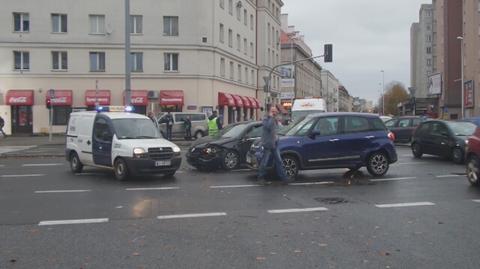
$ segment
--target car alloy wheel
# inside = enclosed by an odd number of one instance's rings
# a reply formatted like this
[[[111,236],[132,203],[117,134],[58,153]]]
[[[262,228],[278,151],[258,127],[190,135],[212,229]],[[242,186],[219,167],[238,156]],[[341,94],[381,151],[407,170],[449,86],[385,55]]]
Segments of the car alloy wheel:
[[[479,175],[480,177],[479,171],[480,173],[479,165],[479,161],[477,157],[473,157],[468,161],[467,168],[467,178],[471,185],[476,186],[480,185],[479,184]]]
[[[283,164],[286,174],[289,179],[293,179],[297,176],[298,172],[298,165],[296,159],[290,156],[286,156],[284,157],[283,158]]]
[[[227,152],[226,153],[224,157],[223,164],[223,165],[225,169],[230,170],[234,169],[238,166],[239,162],[239,157],[237,153],[233,151],[229,151]]]
[[[389,167],[389,163],[387,157],[384,153],[380,152],[376,153],[374,153],[369,159],[368,165],[367,168],[369,172],[372,176],[383,176],[388,171]]]
[[[461,164],[463,161],[463,151],[459,148],[455,148],[454,150],[453,148],[452,154],[452,158],[454,162],[454,163],[459,164]]]

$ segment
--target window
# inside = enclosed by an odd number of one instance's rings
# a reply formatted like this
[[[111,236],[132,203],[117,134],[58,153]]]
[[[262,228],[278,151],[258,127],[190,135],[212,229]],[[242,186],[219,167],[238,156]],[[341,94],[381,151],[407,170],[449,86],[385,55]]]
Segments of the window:
[[[271,32],[270,23],[268,23],[267,26],[267,44],[271,44]]]
[[[431,66],[432,65],[431,60],[432,59],[427,59],[427,66]]]
[[[254,30],[254,16],[252,15],[250,15],[250,29],[253,30]]]
[[[68,63],[67,52],[63,51],[52,51],[52,69],[55,70],[67,70],[68,68]]]
[[[246,38],[245,37],[243,43],[244,41],[244,54],[247,55],[248,47],[247,43],[248,45],[248,43]]]
[[[252,41],[250,44],[250,57],[253,58],[254,56],[254,46]]]
[[[106,120],[102,118],[98,118],[95,122],[94,127],[94,136],[96,140],[105,141],[103,142],[108,142],[109,137],[114,135],[112,133],[112,132]]]
[[[241,49],[241,37],[238,33],[237,35],[237,51],[240,51]]]
[[[220,8],[224,9],[225,5],[225,0],[219,0],[219,4]]]
[[[246,138],[258,138],[262,136],[263,130],[263,126],[255,126],[257,127],[253,127],[251,130],[250,129],[246,135]]]
[[[164,16],[164,20],[163,18],[164,24],[164,35],[167,36],[178,36],[179,34],[179,27],[178,22],[179,24],[179,20],[178,16]]]
[[[290,136],[303,136],[307,134],[309,134],[308,133],[315,122],[315,119],[304,119],[294,127],[287,132],[287,135]]]
[[[143,53],[139,52],[134,52],[132,53],[131,54],[131,71],[134,72],[143,72]]]
[[[427,35],[427,41],[430,42],[432,41],[432,36],[431,35]]]
[[[241,21],[241,5],[237,4],[236,7],[236,16],[238,21]]]
[[[391,128],[395,126],[396,124],[396,120],[390,120],[385,123],[386,127]]]
[[[229,14],[231,14],[232,16],[233,12],[233,0],[229,0],[229,7],[228,5],[229,10]]]
[[[384,125],[383,121],[379,118],[374,118],[370,120],[371,122],[372,130],[375,131],[386,131],[385,125]]]
[[[238,67],[238,71],[237,69],[238,73],[238,79],[237,77],[238,82],[241,82],[242,80],[242,67],[239,63]]]
[[[245,74],[245,81],[244,79],[245,84],[249,84],[249,76],[248,69],[246,66],[245,68],[244,72],[245,70],[244,76]]]
[[[251,70],[251,84],[254,85],[255,85],[255,75],[254,70]]]
[[[90,71],[93,72],[104,72],[105,70],[105,52],[90,52]]]
[[[105,34],[105,15],[89,15],[90,23],[90,33],[93,34]]]
[[[430,132],[431,135],[435,135],[448,134],[449,132],[447,128],[444,124],[438,122],[434,122],[431,127]]]
[[[14,31],[17,32],[29,32],[29,13],[13,13],[14,23]]]
[[[164,56],[164,70],[167,71],[178,71],[178,54],[176,53],[165,53]]]
[[[220,60],[220,73],[221,77],[225,77],[225,60],[226,59],[222,58]]]
[[[409,127],[410,125],[410,121],[411,123],[410,119],[401,119],[403,120],[399,120],[398,125],[398,127],[403,128]]]
[[[229,64],[229,74],[230,80],[234,80],[234,63],[231,61]]]
[[[248,24],[248,18],[247,11],[248,10],[244,9],[244,25],[247,26]]]
[[[348,133],[364,132],[369,130],[369,123],[367,119],[362,117],[348,116],[345,119],[345,132]]]
[[[68,120],[71,112],[72,112],[72,108],[69,106],[52,106],[52,125],[57,126],[63,126],[68,124]]]
[[[143,16],[139,15],[131,15],[130,18],[131,19],[130,24],[130,33],[133,34],[142,34],[143,32]]]
[[[321,136],[329,136],[338,134],[338,126],[339,118],[337,117],[330,117],[326,118],[320,118],[317,122],[313,129],[314,132],[318,132]]]
[[[65,14],[51,14],[52,24],[52,32],[55,33],[67,33],[67,15]]]
[[[412,125],[416,127],[416,126],[421,125],[419,124],[423,121],[420,119],[413,119],[413,121]]]
[[[267,63],[270,67],[271,63],[271,58],[270,49],[267,49]]]
[[[229,31],[228,35],[229,33],[228,39],[229,37],[228,43],[229,41],[229,47],[232,47],[233,45],[233,32],[230,28]]]
[[[14,69],[17,70],[28,70],[30,69],[29,64],[29,52],[21,51],[14,51]]]
[[[191,121],[204,121],[206,119],[206,115],[204,114],[192,114],[191,117]]]
[[[427,54],[431,54],[432,50],[432,48],[431,47],[427,47],[426,50]]]
[[[222,24],[220,24],[219,31],[219,41],[222,43],[224,43],[224,25]]]

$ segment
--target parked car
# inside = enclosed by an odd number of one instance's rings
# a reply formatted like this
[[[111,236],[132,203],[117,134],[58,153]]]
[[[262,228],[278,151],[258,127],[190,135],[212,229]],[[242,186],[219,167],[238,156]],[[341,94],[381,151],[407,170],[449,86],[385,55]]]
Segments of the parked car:
[[[234,169],[245,163],[245,157],[253,142],[261,137],[262,131],[262,122],[242,122],[227,126],[219,132],[217,136],[213,137],[205,137],[199,139],[193,143],[186,155],[188,163],[200,170],[207,170],[221,168],[228,170]]]
[[[370,174],[376,177],[385,175],[388,171],[391,164],[397,161],[397,156],[393,141],[393,134],[388,131],[381,119],[377,115],[361,113],[322,113],[308,116],[298,123],[283,136],[279,137],[278,146],[288,175],[291,179],[295,178],[300,170],[309,170],[339,168],[348,168],[354,170],[366,167]],[[258,167],[257,153],[260,147],[258,143],[249,151],[247,158],[248,164],[255,168]]]
[[[401,116],[403,117],[398,117],[385,122],[386,127],[392,132],[394,133],[395,137],[395,142],[405,143],[409,143],[411,141],[412,135],[414,131],[418,126],[422,122],[427,119],[417,116]]]
[[[172,129],[172,138],[185,138],[185,133],[184,120],[188,117],[190,117],[192,125],[191,130],[192,137],[196,139],[203,137],[208,135],[208,118],[205,113],[189,112],[171,112],[174,122]],[[158,115],[158,120],[160,131],[165,137],[166,131],[166,124],[162,123],[164,118],[167,113],[162,113]]]
[[[474,123],[477,127],[475,131],[471,137],[468,140],[466,148],[466,172],[468,180],[472,186],[480,186],[480,127],[480,118],[471,118],[464,120],[466,121]]]
[[[465,154],[465,148],[468,139],[475,131],[476,125],[470,122],[460,121],[453,121],[432,120],[421,123],[413,134],[411,147],[414,158],[421,158],[423,154],[427,154],[439,156],[450,159],[459,164],[463,163]]]

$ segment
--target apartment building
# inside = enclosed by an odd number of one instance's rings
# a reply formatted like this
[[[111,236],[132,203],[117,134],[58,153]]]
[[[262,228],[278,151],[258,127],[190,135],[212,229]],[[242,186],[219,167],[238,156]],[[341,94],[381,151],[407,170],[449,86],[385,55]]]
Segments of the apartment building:
[[[280,60],[280,49],[279,42],[281,1],[263,0],[190,0],[168,1],[135,0],[131,2],[131,28],[132,91],[131,102],[137,113],[166,111],[207,112],[218,110],[224,117],[225,124],[257,117],[263,102],[261,78]],[[125,68],[124,49],[124,6],[115,0],[94,1],[90,0],[81,1],[67,0],[62,1],[48,0],[40,2],[32,0],[18,0],[3,3],[0,15],[0,114],[7,121],[6,131],[13,134],[26,133],[43,133],[48,130],[49,122],[47,103],[52,105],[54,132],[64,132],[69,113],[75,108],[81,107],[92,109],[97,105],[124,105],[124,72]],[[275,73],[272,89],[278,92],[279,78]],[[51,88],[56,94],[50,96]]]
[[[322,87],[322,98],[324,98],[327,104],[327,112],[335,112],[339,111],[339,92],[340,82],[333,73],[326,69],[322,69],[321,73]]]

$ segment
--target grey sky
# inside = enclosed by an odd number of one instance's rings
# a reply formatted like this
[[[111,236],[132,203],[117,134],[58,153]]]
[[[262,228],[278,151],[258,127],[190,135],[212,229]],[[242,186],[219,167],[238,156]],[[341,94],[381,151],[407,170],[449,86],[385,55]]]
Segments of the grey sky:
[[[328,43],[334,43],[334,62],[327,64],[320,60],[322,66],[332,71],[352,95],[377,101],[381,91],[382,74],[379,70],[385,70],[385,85],[393,80],[403,82],[406,87],[410,86],[410,27],[412,23],[418,21],[418,12],[422,3],[432,3],[427,0],[283,0],[285,4],[281,12],[289,14],[289,24],[294,25],[305,37],[306,42],[312,49],[315,55],[323,55],[323,44]]]

